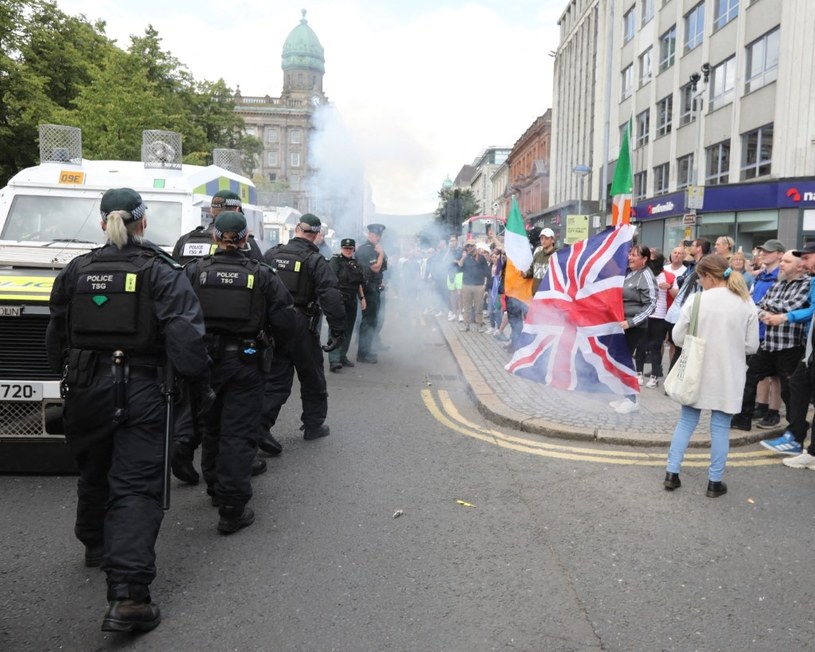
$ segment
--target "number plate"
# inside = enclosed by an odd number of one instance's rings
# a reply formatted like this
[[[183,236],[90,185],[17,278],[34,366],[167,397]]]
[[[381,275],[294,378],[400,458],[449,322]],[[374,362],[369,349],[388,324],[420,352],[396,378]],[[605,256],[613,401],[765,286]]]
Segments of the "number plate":
[[[42,401],[43,392],[41,383],[16,383],[0,382],[0,401]]]
[[[0,306],[0,316],[18,317],[21,316],[22,308],[18,306]]]

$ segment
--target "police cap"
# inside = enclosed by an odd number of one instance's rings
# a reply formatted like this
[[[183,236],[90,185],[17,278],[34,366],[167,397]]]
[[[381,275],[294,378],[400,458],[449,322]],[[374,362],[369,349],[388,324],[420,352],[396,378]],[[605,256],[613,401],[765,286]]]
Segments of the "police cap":
[[[243,214],[236,211],[225,211],[217,216],[214,223],[214,231],[216,236],[219,240],[223,238],[224,234],[233,232],[236,233],[239,240],[243,239],[248,235],[248,231],[246,219]]]
[[[355,240],[351,238],[345,238],[341,240],[341,248],[349,247],[353,247],[352,248],[356,246]]]
[[[125,219],[124,222],[129,223],[142,219],[144,217],[147,207],[143,202],[141,196],[134,190],[130,188],[120,188],[116,189],[110,189],[105,192],[101,200],[100,211],[103,220],[107,221],[108,214],[114,211],[120,210],[130,213],[132,219]]]
[[[322,224],[320,220],[317,216],[310,213],[306,213],[300,217],[300,226],[303,231],[315,233],[319,233],[321,229]]]
[[[381,236],[383,232],[386,228],[383,224],[371,224],[366,227],[369,232],[374,233]]]
[[[211,208],[223,208],[234,209],[241,208],[242,204],[241,199],[239,195],[229,190],[220,190],[213,195],[211,202]]]

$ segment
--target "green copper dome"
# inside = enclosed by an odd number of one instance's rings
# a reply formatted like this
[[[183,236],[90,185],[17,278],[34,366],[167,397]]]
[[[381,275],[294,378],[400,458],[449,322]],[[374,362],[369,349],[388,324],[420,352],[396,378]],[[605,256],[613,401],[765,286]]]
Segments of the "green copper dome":
[[[305,69],[314,70],[321,73],[325,73],[324,62],[324,50],[315,32],[309,27],[305,17],[306,11],[302,10],[302,18],[299,24],[289,34],[283,46],[282,55],[282,69],[286,71],[294,69]]]

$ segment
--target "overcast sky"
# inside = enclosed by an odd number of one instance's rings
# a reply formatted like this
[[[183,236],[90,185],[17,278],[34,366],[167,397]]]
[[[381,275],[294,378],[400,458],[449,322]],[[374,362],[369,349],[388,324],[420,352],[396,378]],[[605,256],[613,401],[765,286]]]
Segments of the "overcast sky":
[[[339,111],[363,159],[377,212],[403,214],[428,213],[436,208],[438,191],[447,174],[453,179],[463,164],[470,164],[487,146],[511,146],[551,104],[553,59],[548,54],[558,46],[557,21],[568,0],[337,0],[313,2],[286,0],[195,0],[56,0],[64,12],[107,21],[106,33],[126,48],[131,34],[142,34],[149,23],[157,29],[167,50],[185,64],[198,80],[223,78],[230,88],[240,87],[242,94],[279,96],[282,89],[281,51],[286,36],[299,23],[302,8],[325,50],[324,92]]]

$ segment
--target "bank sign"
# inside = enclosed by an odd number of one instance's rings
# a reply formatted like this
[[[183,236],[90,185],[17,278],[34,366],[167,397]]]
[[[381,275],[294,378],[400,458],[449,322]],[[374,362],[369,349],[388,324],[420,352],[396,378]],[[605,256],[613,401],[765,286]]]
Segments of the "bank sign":
[[[725,186],[705,186],[704,205],[699,213],[726,212],[788,208],[815,208],[815,179],[803,179],[795,181],[764,183],[753,183]],[[662,196],[637,204],[634,208],[635,219],[642,221],[679,216],[685,213],[685,192],[680,192]]]

